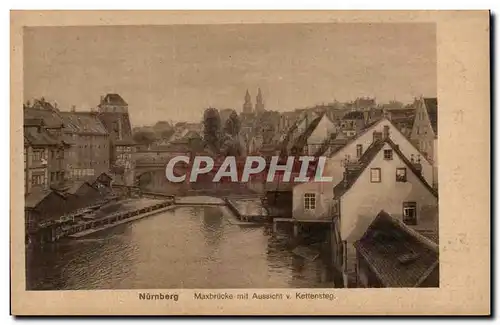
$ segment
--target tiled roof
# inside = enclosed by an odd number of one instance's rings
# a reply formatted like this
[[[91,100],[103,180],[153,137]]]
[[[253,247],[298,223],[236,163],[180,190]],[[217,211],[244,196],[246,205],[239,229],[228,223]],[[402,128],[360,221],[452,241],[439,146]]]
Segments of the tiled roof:
[[[25,207],[28,208],[36,208],[37,205],[54,192],[50,190],[34,190],[26,196],[25,197]]]
[[[364,115],[363,112],[359,111],[353,111],[348,113],[341,119],[348,120],[354,119],[358,120],[362,120],[364,119]]]
[[[103,102],[105,104],[117,105],[122,106],[126,106],[128,105],[120,95],[115,93],[110,93],[112,94],[108,94],[104,97]]]
[[[66,192],[71,194],[75,194],[80,188],[84,183],[87,183],[84,181],[75,181],[72,185],[72,186],[67,189]]]
[[[41,109],[32,107],[25,107],[23,110],[24,120],[42,119],[46,127],[51,128],[60,127],[64,124],[63,120],[56,110]]]
[[[42,118],[25,118],[23,122],[24,126],[43,126],[44,124],[44,122]]]
[[[419,149],[414,146],[407,136],[402,133],[395,125],[393,122],[385,117],[383,117],[379,119],[372,122],[367,125],[359,132],[353,137],[348,139],[344,146],[333,152],[329,155],[330,157],[338,151],[344,147],[354,142],[363,135],[370,131],[373,127],[384,120],[385,120],[389,121],[400,134],[405,137],[408,142],[412,145],[415,150],[419,151]],[[425,160],[427,160],[424,154],[421,154],[421,158]]]
[[[32,107],[39,109],[51,111],[55,110],[54,106],[49,102],[43,99],[35,99],[33,104]]]
[[[28,143],[32,145],[39,146],[57,145],[59,142],[56,138],[52,137],[49,133],[44,130],[41,130],[41,132],[33,128],[25,128],[24,131],[24,137],[27,142]]]
[[[307,127],[305,131],[298,137],[294,144],[292,148],[296,150],[301,151],[303,148],[307,143],[307,141],[318,125],[321,120],[325,115],[325,113],[323,113],[317,117],[313,120],[311,122]]]
[[[371,144],[355,164],[348,165],[346,172],[345,179],[335,186],[334,191],[335,197],[340,197],[349,190],[366,168],[385,145],[385,144],[389,144],[392,149],[430,192],[437,197],[437,191],[431,187],[415,167],[404,155],[396,144],[389,138],[387,139],[380,140]]]
[[[418,229],[417,231],[422,235],[424,236],[433,242],[435,242],[437,245],[439,242],[439,233],[434,230],[430,230]]]
[[[65,131],[72,133],[84,133],[99,134],[103,135],[108,134],[107,130],[97,117],[96,113],[88,112],[60,112],[65,122]]]
[[[369,227],[361,239],[354,244],[359,254],[363,257],[384,287],[415,287],[420,285],[434,269],[439,267],[439,254],[437,245],[431,241],[405,225],[400,221],[393,218],[385,212],[381,211]]]
[[[395,108],[391,109],[387,109],[387,111],[391,114],[391,118],[397,118],[414,117],[415,115],[415,109],[413,108]]]
[[[435,134],[436,136],[438,133],[438,114],[437,110],[438,110],[437,98],[424,98],[424,102],[430,121],[432,127]]]
[[[337,138],[339,134],[340,133],[332,133],[329,138],[326,139],[321,146],[316,152],[314,155],[316,157],[323,156],[330,148],[330,154],[332,154],[344,147],[348,140],[344,139],[339,139]]]

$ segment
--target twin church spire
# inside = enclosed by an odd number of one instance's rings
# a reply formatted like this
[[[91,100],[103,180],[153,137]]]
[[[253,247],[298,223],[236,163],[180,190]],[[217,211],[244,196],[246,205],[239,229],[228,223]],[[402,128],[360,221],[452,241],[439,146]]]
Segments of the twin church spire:
[[[243,109],[243,113],[247,114],[258,113],[264,111],[264,103],[262,93],[260,88],[258,88],[258,93],[256,97],[255,111],[254,112],[250,94],[248,90],[246,92],[244,100]]]

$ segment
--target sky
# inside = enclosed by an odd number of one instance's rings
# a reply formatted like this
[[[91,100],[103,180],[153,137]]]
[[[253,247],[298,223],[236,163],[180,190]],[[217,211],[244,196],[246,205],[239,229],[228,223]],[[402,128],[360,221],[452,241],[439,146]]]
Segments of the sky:
[[[128,103],[132,126],[151,125],[159,120],[199,122],[206,107],[231,108],[241,112],[246,89],[250,92],[254,105],[258,87],[262,89],[266,110],[287,111],[335,101],[349,101],[361,96],[376,97],[378,103],[395,99],[410,103],[415,96],[437,96],[436,53],[436,24],[416,23],[320,23],[314,24],[261,24],[63,27],[25,27],[24,40],[24,101],[42,97],[58,104],[59,109],[68,110],[74,105],[77,110],[87,110],[98,105],[100,97],[108,93],[119,93]]]

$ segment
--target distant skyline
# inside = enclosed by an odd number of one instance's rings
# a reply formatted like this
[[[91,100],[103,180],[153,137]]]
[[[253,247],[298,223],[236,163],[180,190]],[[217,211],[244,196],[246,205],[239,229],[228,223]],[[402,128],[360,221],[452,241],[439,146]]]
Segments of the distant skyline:
[[[435,97],[437,92],[436,51],[436,26],[430,23],[330,23],[313,24],[176,25],[158,26],[42,27],[25,28],[24,43],[24,101],[44,96],[50,102],[56,101],[61,109],[68,111],[73,104],[79,110],[87,110],[98,105],[100,97],[108,93],[119,93],[128,103],[132,126],[153,124],[159,120],[199,122],[206,107],[232,108],[241,113],[246,89],[250,92],[254,106],[257,89],[261,88],[267,110],[287,111],[335,101],[350,101],[358,97],[376,97],[378,102],[387,102],[394,99],[407,103],[417,96]]]

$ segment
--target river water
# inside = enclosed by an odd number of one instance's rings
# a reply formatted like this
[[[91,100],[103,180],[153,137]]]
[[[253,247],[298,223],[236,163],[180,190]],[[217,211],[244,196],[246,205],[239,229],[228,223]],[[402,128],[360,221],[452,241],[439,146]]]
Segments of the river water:
[[[65,241],[27,250],[27,290],[128,289],[211,288],[271,288],[334,287],[327,264],[319,258],[312,261],[293,254],[289,247],[288,236],[273,235],[268,227],[242,227],[230,222],[235,219],[225,207],[194,207],[182,206],[166,212],[122,225],[82,239]]]

